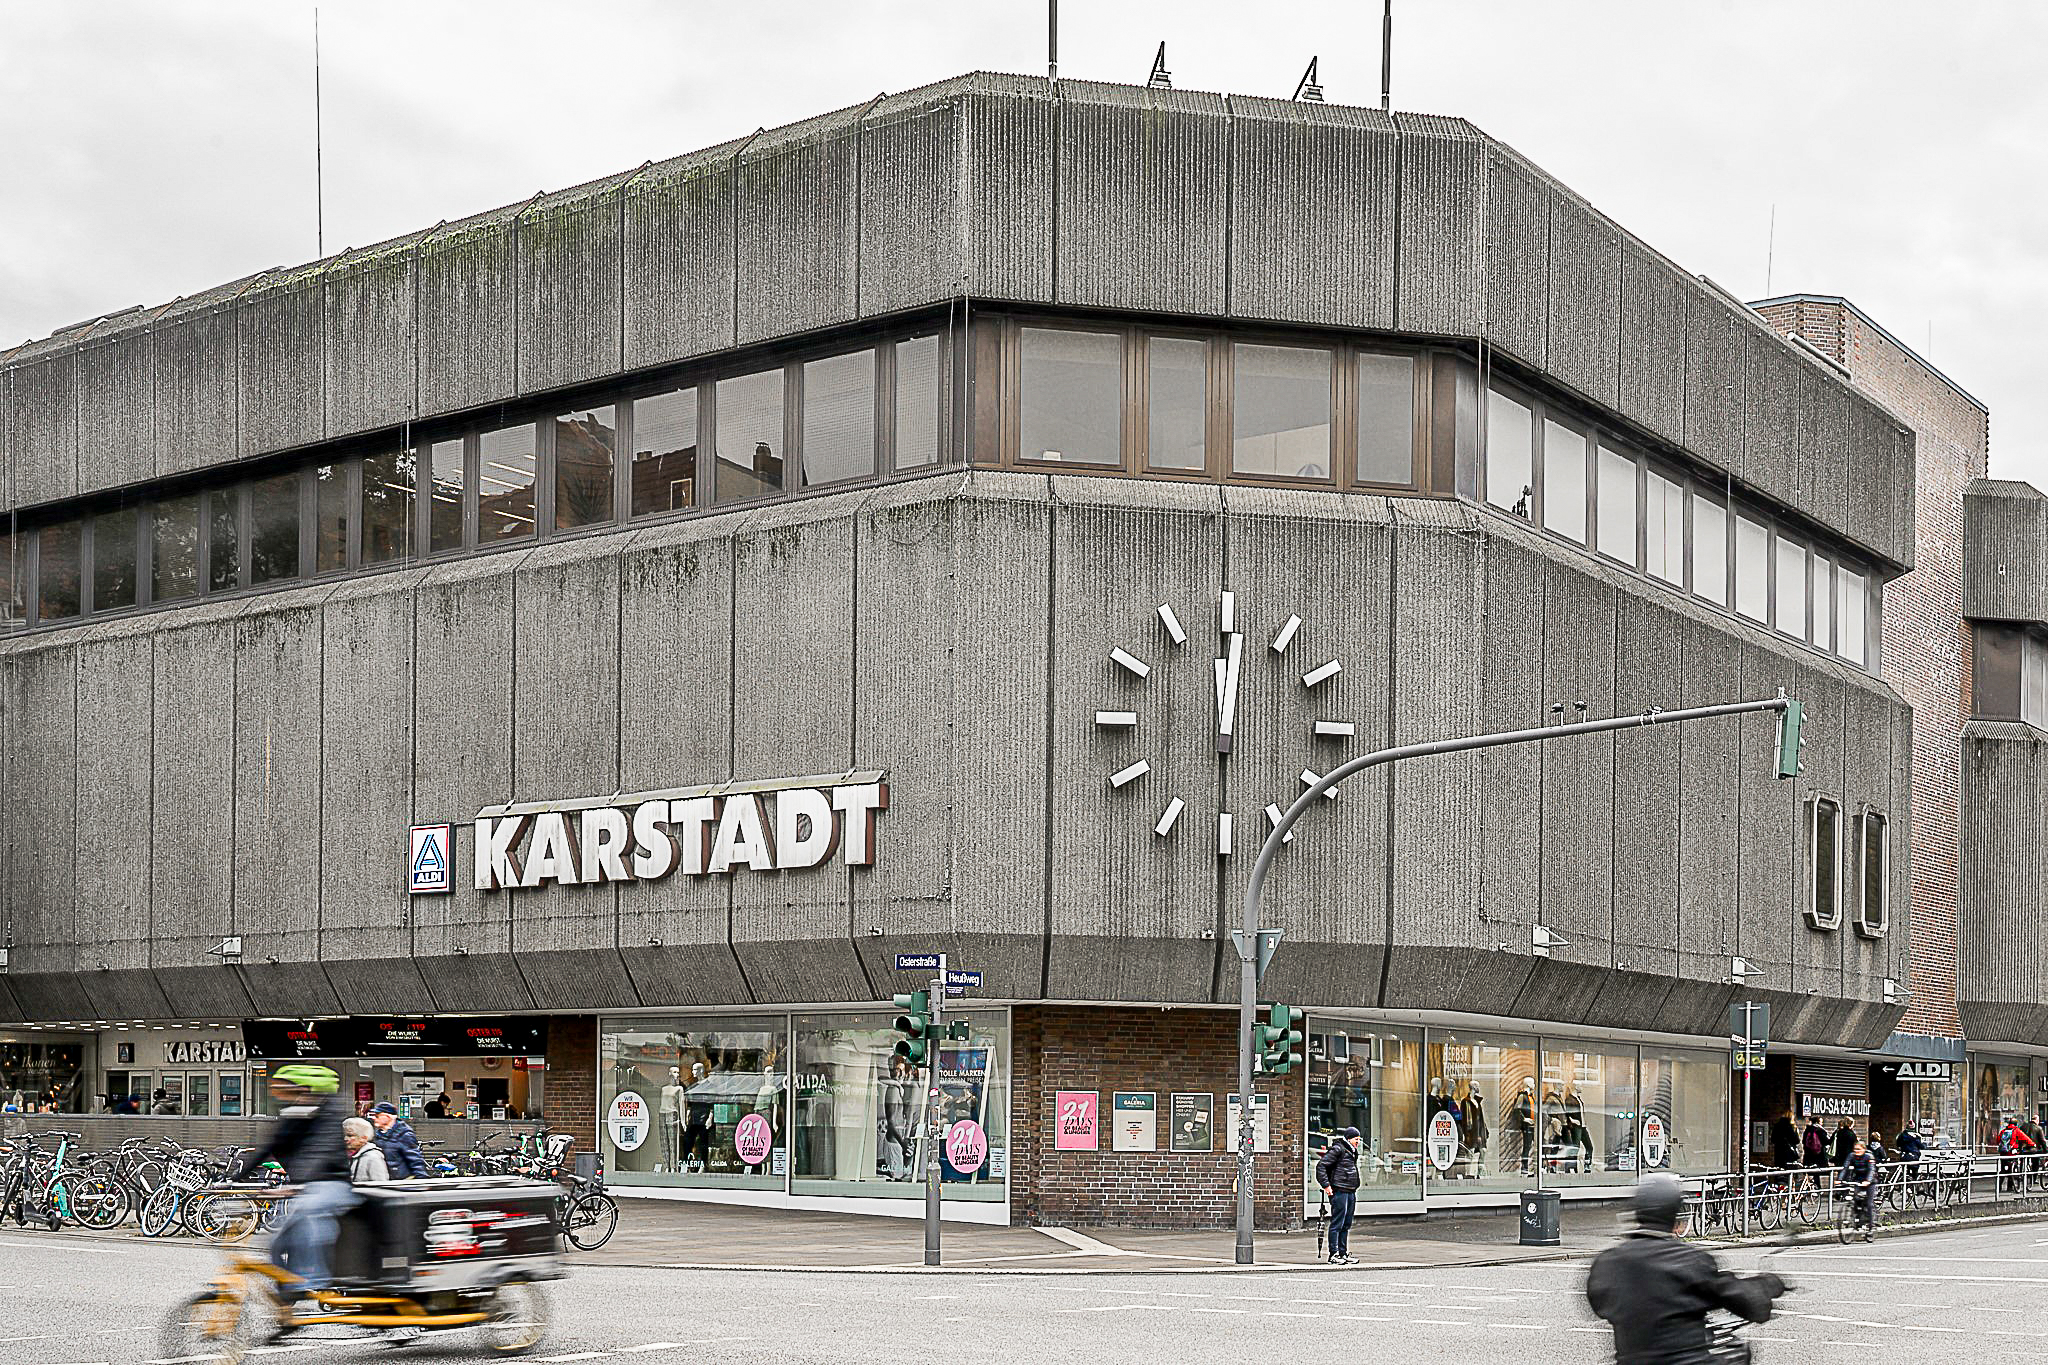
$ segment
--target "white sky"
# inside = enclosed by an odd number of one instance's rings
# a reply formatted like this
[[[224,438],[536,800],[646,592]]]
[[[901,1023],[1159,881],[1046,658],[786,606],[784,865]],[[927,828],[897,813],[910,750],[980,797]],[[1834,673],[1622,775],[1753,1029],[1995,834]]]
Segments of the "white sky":
[[[1987,0],[1952,7],[1890,0],[1551,0],[1396,0],[1395,107],[1464,116],[1515,146],[1688,270],[1709,274],[1745,298],[1765,295],[1768,221],[1777,212],[1769,290],[1844,294],[1993,409],[1992,473],[2048,485],[2048,402],[2029,378],[2031,320],[2048,314],[2048,233],[2028,228],[2048,180],[2048,86],[2039,77],[2048,5]],[[366,243],[974,68],[1042,72],[1046,38],[1043,0],[1002,5],[913,0],[717,4],[611,0],[330,0],[321,6],[327,250]],[[311,3],[282,0],[0,0],[0,346],[136,303],[157,304],[261,269],[315,258]],[[1141,83],[1161,38],[1177,87],[1286,96],[1313,54],[1331,102],[1376,104],[1380,58],[1378,4],[1128,0],[1068,5],[1061,18],[1061,74]]]

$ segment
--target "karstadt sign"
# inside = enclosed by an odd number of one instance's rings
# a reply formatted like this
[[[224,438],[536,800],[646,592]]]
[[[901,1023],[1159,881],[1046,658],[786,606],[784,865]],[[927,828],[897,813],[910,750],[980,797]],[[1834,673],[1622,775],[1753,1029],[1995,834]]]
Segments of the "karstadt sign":
[[[518,803],[484,808],[468,826],[474,887],[484,891],[655,880],[671,877],[807,870],[838,859],[848,866],[871,866],[876,858],[878,817],[889,807],[886,772],[871,771],[728,783],[553,802]],[[455,866],[455,825],[414,825],[409,843],[408,880],[414,893],[451,889],[453,877],[421,876],[423,869]]]

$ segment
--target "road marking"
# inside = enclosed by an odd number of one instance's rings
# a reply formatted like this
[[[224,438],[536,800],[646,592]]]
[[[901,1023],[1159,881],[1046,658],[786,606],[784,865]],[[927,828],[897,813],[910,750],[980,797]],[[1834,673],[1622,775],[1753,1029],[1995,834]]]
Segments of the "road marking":
[[[13,1246],[60,1250],[89,1254],[122,1255],[131,1254],[131,1249],[95,1246],[57,1241],[38,1241],[11,1239],[0,1242],[0,1246]]]
[[[1511,1323],[1491,1323],[1485,1325],[1505,1330],[1548,1331],[1551,1324]]]
[[[1412,1321],[1417,1325],[1431,1325],[1468,1326],[1472,1325],[1469,1321],[1453,1320],[1418,1319]]]
[[[2028,1283],[2037,1284],[2048,1284],[2048,1278],[2039,1277],[1946,1275],[1927,1274],[1923,1273],[1802,1270],[1801,1275],[1805,1277],[1849,1278],[1869,1278],[1923,1282],[1952,1282],[1994,1284]]]
[[[1124,1257],[1129,1256],[1144,1256],[1148,1254],[1123,1249],[1067,1228],[1041,1227],[1037,1231],[1076,1250],[1093,1255]]]
[[[957,1300],[962,1296],[950,1294],[931,1294],[929,1295],[921,1295],[916,1297],[921,1300]]]
[[[561,1362],[580,1361],[600,1358],[609,1353],[600,1351],[589,1351],[585,1352],[562,1354],[536,1358],[541,1362],[557,1365]]]
[[[621,1348],[621,1353],[641,1353],[682,1348],[687,1343],[656,1342]]]
[[[1318,1314],[1302,1313],[1280,1310],[1265,1310],[1261,1315],[1276,1317],[1303,1319],[1316,1319],[1322,1316]]]

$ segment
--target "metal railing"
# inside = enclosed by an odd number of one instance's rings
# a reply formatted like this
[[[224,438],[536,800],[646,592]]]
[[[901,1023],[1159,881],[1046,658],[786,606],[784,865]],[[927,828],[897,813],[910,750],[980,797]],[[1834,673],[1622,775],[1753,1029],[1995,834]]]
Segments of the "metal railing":
[[[1996,1155],[1953,1149],[1926,1151],[1918,1161],[1892,1161],[1879,1164],[1876,1197],[1882,1223],[1903,1224],[1957,1216],[1962,1211],[1984,1217],[2004,1212],[2048,1212],[2048,1154]],[[1823,1165],[1782,1168],[1757,1167],[1748,1172],[1684,1178],[1687,1208],[1679,1231],[1684,1236],[1709,1239],[1833,1226],[1851,1194],[1837,1166]]]

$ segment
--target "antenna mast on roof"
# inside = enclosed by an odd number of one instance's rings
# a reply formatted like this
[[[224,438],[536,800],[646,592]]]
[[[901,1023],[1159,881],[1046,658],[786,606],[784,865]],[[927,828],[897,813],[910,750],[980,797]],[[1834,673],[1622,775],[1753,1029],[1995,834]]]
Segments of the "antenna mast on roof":
[[[1391,49],[1392,27],[1392,0],[1384,0],[1383,19],[1382,88],[1382,110],[1391,112]]]
[[[1057,0],[1048,0],[1048,79],[1050,83],[1057,83]]]
[[[1324,92],[1318,81],[1319,56],[1313,56],[1291,98],[1295,101],[1324,102]]]
[[[324,257],[324,179],[319,46],[319,11],[316,6],[313,12],[314,26],[314,82],[316,129],[316,257]]]
[[[1147,80],[1147,87],[1155,89],[1171,89],[1170,73],[1165,65],[1165,42],[1161,40]]]

